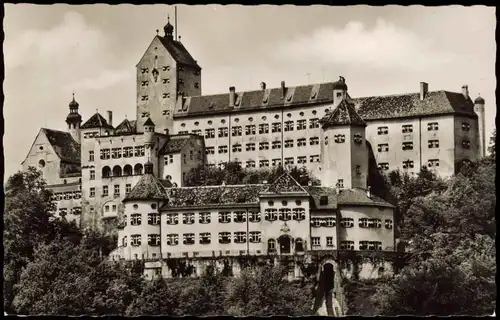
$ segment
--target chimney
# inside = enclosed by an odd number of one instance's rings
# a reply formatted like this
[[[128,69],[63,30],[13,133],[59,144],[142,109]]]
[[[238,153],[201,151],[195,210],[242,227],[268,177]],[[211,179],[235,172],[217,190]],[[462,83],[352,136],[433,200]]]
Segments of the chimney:
[[[469,99],[469,94],[468,87],[469,86],[466,85],[462,86],[462,93],[465,99]]]
[[[424,82],[420,82],[420,100],[425,100],[423,99],[427,96],[428,90],[428,83]]]
[[[234,107],[235,103],[235,87],[233,86],[229,88],[229,107]]]
[[[368,198],[371,198],[371,188],[369,185],[367,188],[366,194]]]
[[[111,127],[112,125],[112,111],[109,111],[108,109],[107,114],[107,122]]]
[[[261,85],[261,90],[265,90],[266,88],[266,83],[265,82],[261,82],[260,87]]]
[[[286,90],[285,81],[281,81],[282,97],[282,99],[284,99],[286,95]]]

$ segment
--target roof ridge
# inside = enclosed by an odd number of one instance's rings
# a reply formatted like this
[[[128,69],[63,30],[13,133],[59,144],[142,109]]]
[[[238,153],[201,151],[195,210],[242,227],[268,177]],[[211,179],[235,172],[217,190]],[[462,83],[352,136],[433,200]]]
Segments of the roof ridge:
[[[384,95],[380,95],[374,96],[376,95],[351,98],[351,99],[355,100],[373,98],[377,98],[396,97],[400,96],[417,95],[421,93],[419,92],[407,92],[409,93],[391,94]],[[433,90],[431,91],[427,91],[427,93],[436,93],[445,92],[458,93],[456,92],[449,91],[443,90]]]

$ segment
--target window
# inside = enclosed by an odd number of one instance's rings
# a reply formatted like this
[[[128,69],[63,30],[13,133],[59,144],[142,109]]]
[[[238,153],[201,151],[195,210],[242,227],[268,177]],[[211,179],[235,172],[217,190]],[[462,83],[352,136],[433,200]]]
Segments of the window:
[[[269,167],[269,160],[259,160],[259,167]]]
[[[246,151],[254,151],[255,149],[255,143],[247,143],[246,146]]]
[[[209,129],[205,129],[205,138],[208,139],[215,138],[215,129],[213,128]]]
[[[405,160],[407,161],[403,161],[403,167],[402,165],[403,169],[415,168],[414,167],[414,161],[412,160]]]
[[[209,212],[200,212],[199,215],[199,223],[202,224],[209,224],[211,221],[211,213]]]
[[[234,214],[234,222],[241,223],[246,222],[246,212],[244,211],[235,211]]]
[[[255,135],[256,131],[256,126],[254,125],[249,125],[245,126],[245,134],[248,135]]]
[[[311,129],[315,128],[319,128],[319,119],[317,118],[313,118],[309,120],[309,128]]]
[[[122,149],[120,148],[112,148],[112,159],[116,159],[121,158],[122,154]]]
[[[90,170],[90,180],[95,180],[95,170]]]
[[[206,150],[206,154],[215,154],[215,147],[206,147],[205,152]]]
[[[470,141],[466,140],[463,140],[462,143],[462,147],[465,149],[470,149]]]
[[[124,147],[123,150],[123,157],[125,158],[129,158],[133,157],[133,147]]]
[[[219,146],[218,148],[218,152],[219,154],[223,154],[228,152],[228,147],[226,146]]]
[[[324,136],[324,141],[325,145],[328,145],[328,136],[326,136],[325,138]]]
[[[178,134],[181,135],[187,135],[188,133],[187,129],[186,131],[178,131]]]
[[[294,158],[292,157],[288,157],[284,159],[285,163],[285,165],[293,165],[294,163]]]
[[[125,247],[127,246],[127,236],[124,236],[122,239],[122,246]]]
[[[219,223],[227,223],[231,222],[231,217],[230,212],[219,212]]]
[[[354,250],[354,241],[347,241],[343,240],[345,241],[341,241],[340,248],[342,250]]]
[[[312,242],[312,246],[314,247],[321,246],[321,244],[320,237],[311,237]]]
[[[359,244],[359,250],[367,250],[369,245],[369,241],[360,241]]]
[[[402,150],[413,150],[413,142],[403,142],[402,145]]]
[[[276,248],[276,241],[273,239],[269,239],[268,242],[268,251],[271,252],[275,252]]]
[[[95,187],[91,187],[93,188],[90,188],[90,196],[91,198],[95,197]]]
[[[259,150],[269,150],[269,143],[267,142],[260,142],[259,145]]]
[[[255,167],[255,161],[251,160],[247,161],[246,162],[246,167],[253,168]]]
[[[135,156],[137,157],[141,157],[145,155],[145,147],[143,146],[137,146],[135,147],[134,148],[135,152]]]
[[[299,156],[301,157],[297,157],[297,163],[299,164],[303,164],[307,163],[307,156]]]
[[[194,129],[196,130],[192,130],[192,133],[196,135],[200,135],[201,137],[202,133],[202,130],[200,129]]]
[[[242,127],[240,126],[236,126],[232,127],[232,136],[242,136]]]
[[[141,225],[142,219],[141,214],[131,214],[131,225],[133,226],[137,226]]]
[[[352,218],[341,218],[341,220],[340,225],[345,228],[352,228],[354,225],[354,219]]]
[[[229,232],[220,232],[218,237],[220,245],[221,244],[227,244],[231,243],[231,233]]]
[[[153,246],[159,246],[160,244],[161,239],[159,234],[148,234],[148,245]]]
[[[100,158],[104,160],[106,159],[110,159],[110,149],[101,149],[100,152],[101,152],[100,154]]]
[[[148,213],[148,224],[151,225],[159,225],[160,221],[160,214],[158,213]]]
[[[378,250],[382,250],[382,243],[378,241],[368,241],[364,240],[366,241],[360,241],[359,244],[359,250],[368,250],[373,251]]]
[[[259,127],[259,134],[265,134],[269,133],[269,125],[267,124],[260,124]]]
[[[226,127],[221,127],[223,128],[218,128],[218,137],[228,137],[228,128]]]
[[[177,225],[179,221],[177,213],[171,213],[167,214],[167,220],[166,220],[168,225]]]
[[[89,151],[89,160],[87,161],[92,162],[94,161],[94,151]]]
[[[318,145],[319,143],[319,137],[311,137],[309,141],[310,143],[310,145]]]
[[[355,169],[356,171],[356,175],[361,175],[361,166],[360,165],[356,165]]]
[[[186,245],[191,245],[195,243],[195,237],[194,233],[187,233],[183,234],[183,244]]]
[[[188,224],[186,225],[194,224],[195,220],[195,214],[193,213],[184,213],[183,216],[183,224]]]
[[[437,131],[439,128],[438,122],[432,122],[427,124],[427,130],[430,131]]]
[[[294,121],[286,121],[284,124],[284,130],[285,132],[292,131],[293,131],[294,127]]]
[[[336,184],[338,188],[344,188],[343,181],[343,179],[338,179],[337,184]]]
[[[326,237],[326,246],[329,247],[334,247],[333,237]]]
[[[246,243],[246,240],[247,236],[246,232],[235,232],[234,235],[234,242],[237,243]]]
[[[320,227],[323,223],[324,219],[318,218],[311,218],[310,223],[312,227]]]
[[[141,244],[141,235],[135,234],[133,235],[131,235],[131,245],[134,246],[140,246]]]
[[[261,221],[261,217],[260,212],[252,212],[252,211],[248,213],[249,217],[249,222],[259,222]]]
[[[202,244],[210,244],[211,242],[211,234],[208,232],[204,232],[206,233],[200,233],[199,243]]]
[[[402,125],[402,133],[412,133],[413,131],[413,125]]]
[[[429,159],[428,162],[428,166],[429,168],[434,167],[439,167],[439,159]]]
[[[389,145],[387,144],[378,144],[378,152],[388,152],[389,150]]]
[[[360,133],[356,133],[355,135],[354,133],[354,137],[353,139],[356,144],[362,144],[363,140],[363,138],[361,134]]]
[[[462,125],[462,131],[468,132],[469,130],[470,132],[470,124],[465,122],[463,122]]]
[[[319,155],[310,155],[310,161],[311,163],[316,162],[320,162],[320,158]]]
[[[296,240],[295,238],[295,251],[298,252],[303,252],[304,250],[304,243],[302,239],[301,238],[297,238]]]
[[[273,141],[272,144],[272,149],[281,149],[281,141]]]
[[[385,170],[383,171],[389,170],[389,163],[379,163],[378,166],[379,170]]]
[[[232,151],[235,152],[241,152],[242,148],[241,144],[236,144],[232,146]]]
[[[391,229],[393,228],[393,224],[392,220],[386,219],[385,222],[385,228],[387,229]]]
[[[167,245],[174,246],[174,245],[178,245],[179,238],[178,234],[167,234]]]
[[[439,140],[429,140],[428,143],[428,148],[439,148]]]
[[[388,133],[388,127],[386,126],[382,126],[384,127],[378,127],[377,130],[377,134],[380,135],[387,135]]]
[[[276,123],[272,123],[272,133],[277,133],[281,132],[281,123],[279,122],[274,122]]]
[[[279,220],[283,221],[287,221],[291,220],[292,215],[291,213],[291,209],[289,208],[280,208],[279,211]]]
[[[249,242],[252,243],[260,243],[261,241],[261,232],[259,231],[251,231],[253,232],[249,232]]]
[[[103,186],[103,191],[102,196],[108,196],[108,186]]]
[[[307,127],[306,120],[304,119],[300,120],[298,120],[297,123],[297,130],[305,130]]]
[[[292,148],[294,145],[294,140],[286,140],[285,143],[285,148]]]
[[[278,214],[277,209],[265,209],[265,220],[270,221],[275,221],[277,220],[277,216]]]
[[[115,196],[119,196],[120,194],[120,185],[114,185],[114,194]]]

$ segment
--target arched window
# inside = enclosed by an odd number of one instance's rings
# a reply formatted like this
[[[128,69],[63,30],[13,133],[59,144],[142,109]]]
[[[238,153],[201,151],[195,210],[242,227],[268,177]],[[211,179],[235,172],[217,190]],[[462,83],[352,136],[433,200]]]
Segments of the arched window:
[[[141,164],[136,164],[134,167],[134,175],[142,175],[143,173],[143,165]]]
[[[167,175],[166,178],[166,180],[170,180],[169,181],[173,178],[169,175]]]
[[[120,166],[116,165],[115,167],[114,165],[113,172],[113,177],[118,177],[122,176],[122,170]]]
[[[111,170],[108,166],[104,166],[106,167],[103,167],[102,172],[102,178],[109,178],[111,174]]]
[[[269,239],[268,242],[268,251],[271,252],[275,252],[276,250],[276,241],[273,239]]]
[[[45,167],[45,162],[42,158],[38,163],[39,168],[42,169]]]
[[[301,238],[297,238],[295,241],[295,251],[298,252],[303,252],[304,250],[304,243],[302,239]]]
[[[134,173],[133,172],[132,166],[127,164],[127,165],[124,166],[123,173],[124,176],[130,176]]]

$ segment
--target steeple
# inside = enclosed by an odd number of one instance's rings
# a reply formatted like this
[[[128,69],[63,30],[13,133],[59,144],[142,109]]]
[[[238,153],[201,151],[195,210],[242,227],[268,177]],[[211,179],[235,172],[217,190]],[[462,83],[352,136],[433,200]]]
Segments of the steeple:
[[[71,134],[73,136],[74,140],[80,143],[80,127],[82,122],[82,118],[80,114],[78,113],[79,103],[75,100],[74,91],[73,93],[73,98],[71,102],[69,103],[69,107],[70,111],[66,119],[66,123],[68,124],[68,130]]]
[[[169,40],[173,40],[173,35],[174,27],[170,24],[169,19],[169,15],[167,18],[167,23],[164,27],[165,37],[166,38]]]

